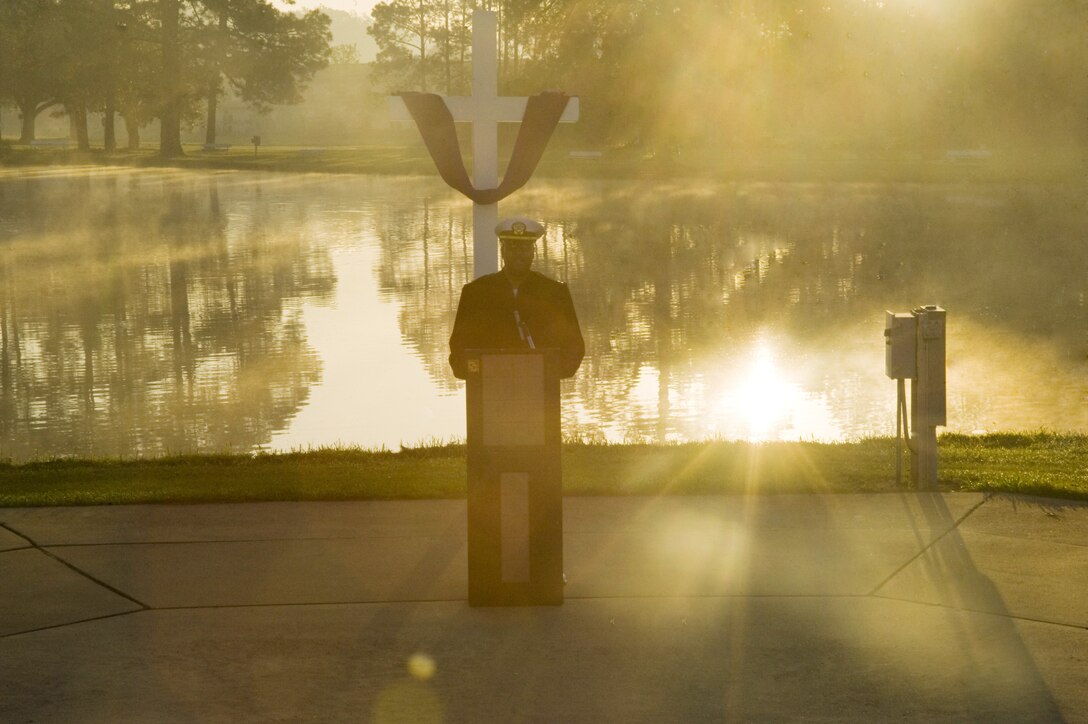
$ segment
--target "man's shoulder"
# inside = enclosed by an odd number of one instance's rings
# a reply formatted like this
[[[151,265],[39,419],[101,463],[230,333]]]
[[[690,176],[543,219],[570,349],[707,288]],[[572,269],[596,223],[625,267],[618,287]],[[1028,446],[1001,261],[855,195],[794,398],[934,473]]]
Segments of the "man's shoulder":
[[[493,273],[484,275],[464,285],[462,293],[479,294],[496,292],[503,293],[509,293],[510,283],[503,271]],[[529,287],[539,291],[554,292],[566,291],[567,284],[551,278],[534,270],[530,270],[527,278],[522,287]]]
[[[562,282],[535,271],[530,271],[530,279],[533,284],[543,287],[554,289],[566,288],[566,284]]]
[[[508,284],[507,278],[504,272],[502,270],[483,275],[468,283],[471,285],[490,285],[504,283]]]
[[[506,282],[501,271],[481,276],[465,284],[463,290],[478,290],[494,288]]]

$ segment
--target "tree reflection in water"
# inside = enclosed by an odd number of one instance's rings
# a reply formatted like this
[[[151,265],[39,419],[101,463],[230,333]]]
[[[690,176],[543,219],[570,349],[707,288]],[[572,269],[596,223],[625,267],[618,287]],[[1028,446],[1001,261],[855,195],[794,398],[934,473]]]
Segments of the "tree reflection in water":
[[[578,376],[564,387],[566,433],[591,439],[636,440],[849,438],[894,431],[894,385],[883,376],[883,312],[937,302],[950,310],[949,368],[950,430],[1053,428],[1088,432],[1088,251],[1082,241],[1088,228],[1084,204],[1060,189],[1008,187],[588,182],[538,182],[502,212],[533,213],[551,224],[537,267],[571,284],[587,343],[587,357]],[[468,279],[470,220],[466,207],[420,203],[418,197],[388,204],[377,226],[383,249],[382,280],[386,292],[403,300],[400,329],[446,389],[456,384],[446,367],[446,341],[461,284]]]
[[[65,170],[0,171],[0,455],[17,459],[56,455],[136,455],[341,442],[373,446],[464,436],[459,384],[447,368],[447,341],[461,287],[471,276],[471,206],[435,178]],[[608,440],[835,439],[894,432],[895,385],[883,376],[883,313],[934,302],[949,309],[949,429],[1050,429],[1088,432],[1088,220],[1075,191],[1045,187],[665,183],[539,179],[502,205],[502,213],[536,215],[550,225],[536,268],[571,284],[588,348],[581,372],[564,384],[564,427],[569,435]]]
[[[284,212],[263,198],[261,186],[241,176],[151,172],[82,172],[0,179],[0,216],[9,221],[0,232],[0,333],[0,440],[2,456],[17,459],[63,455],[150,455],[204,451],[245,451],[265,441],[295,413],[320,375],[320,361],[308,347],[298,314],[303,299],[330,299],[335,284],[326,250],[316,247],[297,224],[277,224]]]

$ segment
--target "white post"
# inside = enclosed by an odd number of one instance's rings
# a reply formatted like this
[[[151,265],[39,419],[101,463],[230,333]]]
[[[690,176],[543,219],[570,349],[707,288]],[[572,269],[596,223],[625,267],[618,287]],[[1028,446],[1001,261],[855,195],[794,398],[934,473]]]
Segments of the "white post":
[[[473,71],[472,96],[482,107],[492,106],[498,95],[497,28],[496,12],[475,9],[473,16],[472,45],[473,49],[472,66]],[[477,189],[492,189],[498,187],[498,118],[477,118],[473,124],[472,141],[474,162],[473,183]],[[498,271],[497,241],[494,230],[498,220],[498,204],[473,204],[474,278]]]

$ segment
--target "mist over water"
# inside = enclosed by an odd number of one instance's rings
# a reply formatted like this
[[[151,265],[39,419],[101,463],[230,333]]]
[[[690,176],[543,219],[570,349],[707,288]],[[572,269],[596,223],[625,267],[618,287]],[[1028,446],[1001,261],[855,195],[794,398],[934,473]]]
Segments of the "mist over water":
[[[463,388],[446,367],[447,340],[461,287],[471,276],[471,207],[437,179],[78,169],[0,171],[0,456],[19,460],[64,455],[135,455],[347,444],[388,447],[464,437]],[[500,213],[537,215],[550,225],[536,268],[570,283],[587,342],[587,357],[577,376],[563,385],[565,434],[607,440],[790,439],[837,440],[894,433],[895,383],[883,376],[883,314],[931,303],[948,309],[949,430],[1088,430],[1088,221],[1082,193],[1045,186],[660,183],[538,180],[501,206]]]

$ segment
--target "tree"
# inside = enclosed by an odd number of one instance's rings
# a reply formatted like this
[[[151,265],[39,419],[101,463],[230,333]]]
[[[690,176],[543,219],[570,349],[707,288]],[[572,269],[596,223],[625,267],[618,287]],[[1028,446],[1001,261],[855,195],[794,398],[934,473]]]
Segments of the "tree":
[[[359,65],[361,62],[356,44],[339,44],[330,46],[329,65]]]
[[[135,19],[135,2],[129,2],[127,8],[119,7],[115,0],[98,0],[102,7],[96,18],[103,47],[102,58],[103,72],[101,101],[100,106],[103,113],[103,148],[109,153],[116,149],[115,119],[119,106],[119,96],[126,76],[134,71],[135,63],[124,63],[131,51],[131,44],[127,39],[129,28]]]
[[[159,109],[159,59],[160,51],[158,35],[152,28],[158,10],[147,0],[133,0],[127,5],[115,30],[116,45],[113,54],[113,86],[115,105],[125,124],[128,149],[133,150],[140,148],[140,128],[152,120]]]
[[[368,30],[380,49],[374,65],[376,74],[387,86],[401,90],[413,89],[426,92],[431,89],[436,49],[436,38],[443,33],[449,47],[454,37],[452,33],[445,33],[445,18],[450,16],[438,13],[442,6],[449,7],[449,2],[434,3],[423,0],[388,0],[374,6],[371,14],[374,22]]]
[[[160,103],[158,115],[160,120],[160,155],[167,158],[182,155],[181,130],[183,107],[187,96],[182,73],[181,5],[180,0],[159,0],[159,10],[161,57]]]
[[[113,32],[114,10],[112,0],[66,0],[58,5],[59,30],[62,41],[56,66],[53,70],[58,87],[58,95],[70,122],[71,129],[80,150],[89,150],[88,112],[92,109],[101,109],[109,92],[111,74],[110,51],[114,45],[112,36]]]
[[[225,79],[242,101],[264,111],[269,105],[299,103],[302,97],[301,93],[316,71],[327,66],[330,54],[330,20],[324,13],[315,10],[300,16],[278,11],[264,0],[204,0],[210,18],[202,25],[200,36],[202,71],[206,78],[207,118],[205,143],[215,143],[217,102]]]
[[[60,103],[60,84],[57,72],[63,56],[63,28],[56,0],[4,0],[0,6],[0,96],[11,98],[21,113],[20,143],[31,143],[35,137],[35,120],[41,112]]]
[[[181,126],[183,117],[198,97],[208,99],[207,140],[214,144],[216,106],[225,79],[244,102],[263,110],[273,103],[292,103],[301,100],[301,90],[316,71],[327,64],[330,37],[328,17],[316,10],[299,16],[278,11],[266,0],[193,0],[183,6],[179,0],[158,0],[161,49],[160,103],[158,113],[162,126],[159,154],[167,156],[181,155]]]
[[[466,3],[452,0],[440,0],[436,6],[437,25],[433,33],[446,95],[451,95],[458,89],[466,90],[470,83],[468,79],[469,72],[466,63],[471,45],[471,16],[470,9]]]

